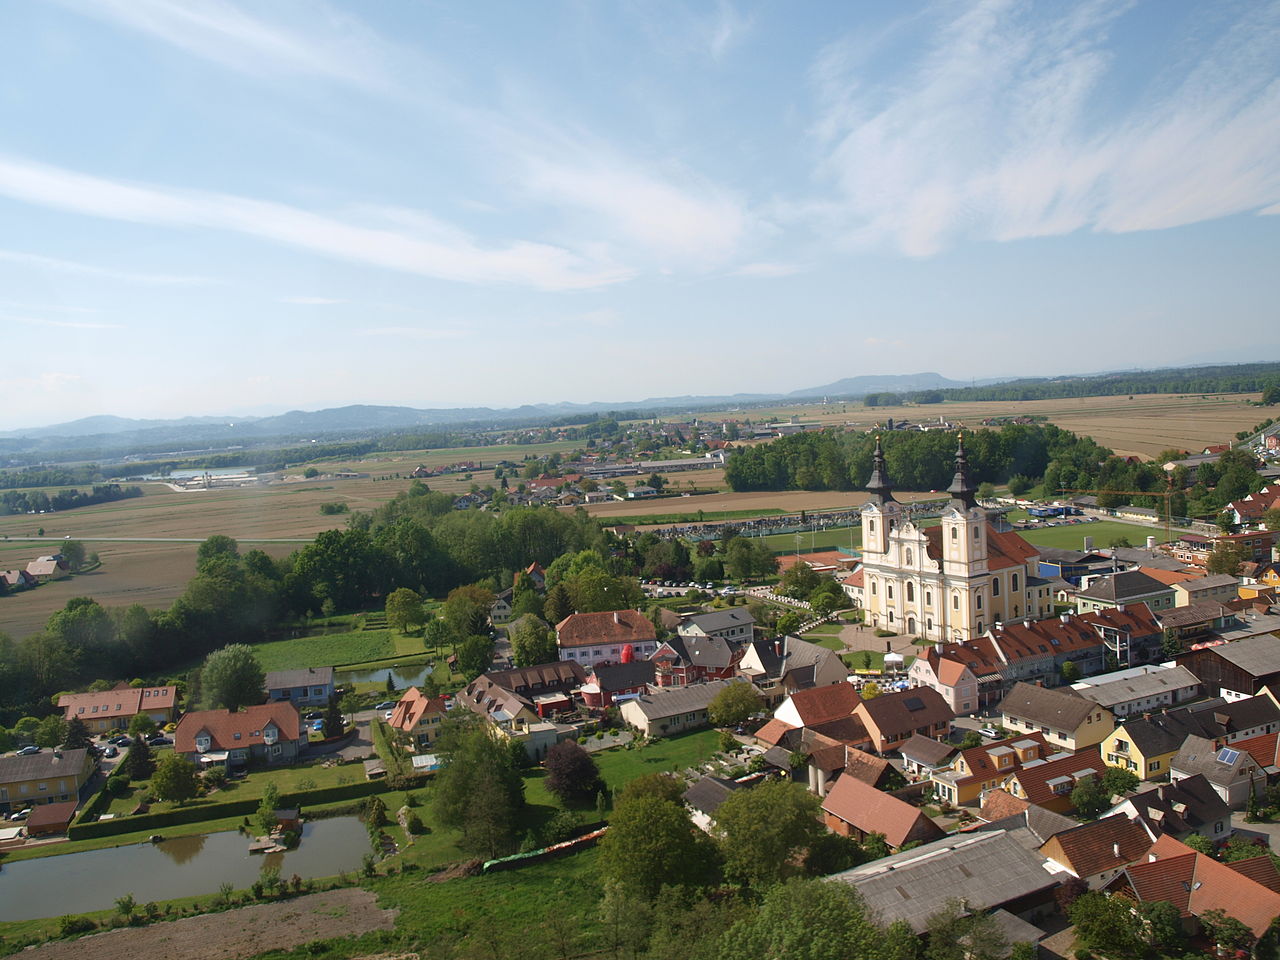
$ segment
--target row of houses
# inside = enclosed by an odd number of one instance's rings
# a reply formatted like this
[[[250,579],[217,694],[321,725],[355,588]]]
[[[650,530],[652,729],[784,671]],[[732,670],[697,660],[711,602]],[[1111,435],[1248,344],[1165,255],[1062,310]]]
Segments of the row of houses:
[[[66,559],[59,553],[39,557],[31,561],[23,568],[0,570],[0,581],[9,592],[18,592],[48,581],[61,579],[71,575],[70,565]]]

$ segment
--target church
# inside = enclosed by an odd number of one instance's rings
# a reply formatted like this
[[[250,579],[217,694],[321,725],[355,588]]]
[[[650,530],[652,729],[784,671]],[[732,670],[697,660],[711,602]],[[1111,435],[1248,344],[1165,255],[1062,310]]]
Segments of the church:
[[[1037,549],[1018,536],[1003,519],[995,519],[978,505],[961,434],[955,458],[955,473],[940,525],[923,527],[905,517],[900,504],[894,499],[881,444],[877,437],[868,489],[871,497],[862,509],[864,594],[867,625],[937,642],[968,642],[1000,623],[1041,618],[1053,614],[1052,597],[1040,598],[1033,586],[1038,583],[1039,557]]]

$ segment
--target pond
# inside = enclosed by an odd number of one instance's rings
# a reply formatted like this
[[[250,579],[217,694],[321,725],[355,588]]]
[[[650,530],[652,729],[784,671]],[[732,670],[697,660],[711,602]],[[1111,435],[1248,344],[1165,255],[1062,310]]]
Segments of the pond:
[[[403,691],[409,687],[421,685],[434,667],[428,663],[407,663],[400,666],[394,666],[368,670],[335,670],[335,683],[345,686],[355,683],[384,683],[389,671],[392,675],[396,689]]]
[[[370,846],[366,828],[356,817],[341,817],[304,824],[302,841],[297,849],[281,854],[249,855],[249,839],[235,831],[169,839],[158,844],[142,843],[4,864],[0,869],[0,922],[112,909],[117,898],[131,893],[137,903],[216,894],[221,884],[228,881],[238,890],[248,889],[266,865],[277,867],[285,880],[296,874],[305,879],[330,876],[358,869]]]

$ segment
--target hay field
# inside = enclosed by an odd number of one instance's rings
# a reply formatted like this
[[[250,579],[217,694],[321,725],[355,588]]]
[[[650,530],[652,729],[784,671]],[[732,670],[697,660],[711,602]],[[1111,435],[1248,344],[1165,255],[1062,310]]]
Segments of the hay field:
[[[638,501],[615,501],[591,505],[585,508],[593,516],[606,521],[609,517],[663,515],[677,513],[696,513],[699,509],[709,514],[721,511],[754,510],[764,512],[774,508],[787,513],[797,513],[801,511],[855,509],[867,501],[867,493],[858,491],[852,492],[828,491],[821,492],[799,491],[760,491],[735,493],[725,492],[685,497],[668,497]],[[908,502],[924,499],[936,499],[937,494],[901,492],[895,491],[894,495],[899,501]],[[575,508],[560,508],[568,511]]]

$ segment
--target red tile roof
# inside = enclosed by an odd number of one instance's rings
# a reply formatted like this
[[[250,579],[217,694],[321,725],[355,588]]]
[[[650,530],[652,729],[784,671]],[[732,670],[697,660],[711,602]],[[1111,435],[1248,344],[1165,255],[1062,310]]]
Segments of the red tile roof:
[[[298,740],[301,735],[301,722],[297,707],[286,701],[276,701],[265,704],[246,707],[234,713],[227,710],[211,710],[186,713],[178,723],[174,736],[176,753],[197,753],[196,740],[201,731],[207,731],[211,740],[210,750],[244,749],[265,742],[262,731],[271,723],[279,730],[279,740],[284,741]]]
[[[943,832],[918,808],[871,786],[854,777],[848,775],[839,777],[821,806],[825,812],[864,833],[881,833],[890,846],[897,848],[912,840],[927,841],[945,836]]]
[[[62,695],[57,704],[64,709],[66,720],[76,715],[85,720],[98,719],[108,715],[124,718],[123,726],[127,726],[128,719],[140,712],[171,710],[177,705],[177,687],[172,685],[155,687],[131,687],[127,685],[121,685],[111,690],[99,692]]]
[[[912,732],[949,722],[956,715],[948,703],[937,691],[927,687],[919,687],[903,691],[879,695],[871,700],[863,700],[857,707],[857,714],[867,726],[868,730],[883,737],[908,735]]]
[[[986,528],[988,549],[988,569],[992,571],[1018,566],[1024,566],[1033,558],[1039,556],[1039,551],[1014,531],[1000,532],[990,523]],[[943,556],[942,541],[943,531],[941,526],[931,526],[922,531],[928,539],[927,553],[931,558],[940,560]]]
[[[1116,814],[1057,834],[1046,843],[1056,843],[1065,859],[1064,865],[1082,879],[1093,877],[1141,860],[1151,845],[1150,837],[1142,825],[1123,814]],[[1043,845],[1040,852],[1047,852]]]
[[[776,746],[780,743],[786,734],[799,729],[775,718],[765,723],[754,735],[757,740]]]
[[[844,776],[852,777],[872,786],[876,786],[892,767],[891,763],[888,759],[856,749],[846,749],[844,757]]]
[[[642,612],[635,610],[612,611],[572,614],[556,625],[557,640],[560,646],[590,646],[611,643],[631,643],[657,640],[654,626]]]
[[[973,780],[985,781],[1000,775],[1008,775],[1020,769],[1022,764],[1015,749],[1011,756],[1012,765],[1001,768],[990,753],[998,748],[1010,747],[1015,743],[1032,741],[1037,745],[1033,759],[1043,759],[1049,756],[1053,749],[1040,732],[1035,732],[962,750],[957,760],[962,760],[970,772],[957,780],[957,784],[966,783]]]
[[[790,700],[805,725],[809,726],[852,715],[854,709],[862,700],[851,684],[842,682],[798,691],[791,695]]]
[[[410,734],[424,717],[433,714],[444,716],[450,698],[442,695],[430,699],[415,687],[411,687],[398,701],[388,722],[391,727]]]
[[[1074,788],[1076,779],[1089,771],[1098,776],[1102,775],[1106,769],[1096,746],[1079,752],[1048,759],[1043,763],[1028,767],[1024,766],[1014,775],[1024,795],[1033,803],[1044,806],[1064,794],[1058,791],[1064,788],[1067,796]],[[1066,777],[1066,782],[1060,785],[1049,781],[1056,781]]]
[[[983,798],[979,815],[982,820],[992,822],[1021,814],[1031,806],[1030,802],[1014,796],[1000,787],[987,792]]]
[[[1159,582],[1169,586],[1189,580],[1200,579],[1202,575],[1181,571],[1175,571],[1139,566],[1138,571]]]

